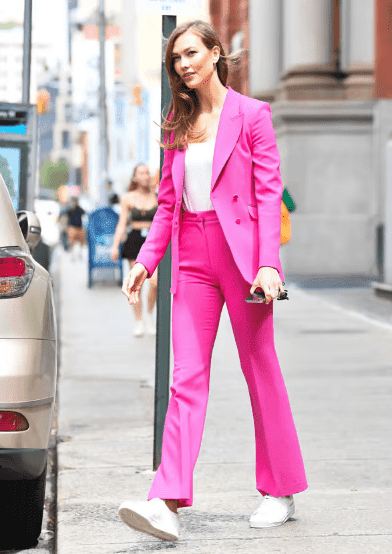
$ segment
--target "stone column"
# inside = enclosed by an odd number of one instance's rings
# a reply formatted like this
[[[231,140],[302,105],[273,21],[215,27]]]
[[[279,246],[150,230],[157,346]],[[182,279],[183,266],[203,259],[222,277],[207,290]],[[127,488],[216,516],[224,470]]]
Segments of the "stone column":
[[[335,71],[332,52],[333,48],[333,41],[332,32],[334,13],[332,0],[283,0],[283,71],[278,100],[295,100],[344,99],[344,88],[333,75]]]
[[[368,100],[373,98],[374,74],[374,0],[342,0],[341,5],[341,70],[349,74],[344,81],[346,92],[346,98],[349,100]]]
[[[282,67],[281,54],[281,45],[282,41],[281,32],[281,0],[250,0],[249,5],[249,25],[250,31],[249,44],[250,54],[249,75],[250,82],[249,95],[260,100],[272,102],[279,82],[279,73]]]

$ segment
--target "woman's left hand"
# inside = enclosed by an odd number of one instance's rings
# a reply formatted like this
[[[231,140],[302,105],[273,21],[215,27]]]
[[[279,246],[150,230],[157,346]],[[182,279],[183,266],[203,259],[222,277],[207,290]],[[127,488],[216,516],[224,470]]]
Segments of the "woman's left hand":
[[[267,304],[279,295],[280,292],[284,292],[284,288],[277,269],[270,267],[261,267],[259,270],[250,290],[250,294],[252,294],[256,288],[261,288],[264,292],[266,299],[266,304]]]
[[[110,258],[112,262],[117,263],[119,258],[118,247],[116,248],[113,247],[110,253]]]

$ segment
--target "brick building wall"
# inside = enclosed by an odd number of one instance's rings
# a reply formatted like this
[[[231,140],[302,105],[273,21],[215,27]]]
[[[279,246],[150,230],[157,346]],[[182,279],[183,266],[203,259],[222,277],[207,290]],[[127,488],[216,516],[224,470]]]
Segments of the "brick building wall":
[[[249,49],[249,22],[248,18],[249,0],[210,0],[209,4],[211,23],[217,32],[227,55],[230,50],[230,44],[235,34],[240,31],[244,32],[242,44],[242,47]],[[245,95],[249,95],[249,54],[245,53],[238,69],[230,71],[227,83],[235,90]]]

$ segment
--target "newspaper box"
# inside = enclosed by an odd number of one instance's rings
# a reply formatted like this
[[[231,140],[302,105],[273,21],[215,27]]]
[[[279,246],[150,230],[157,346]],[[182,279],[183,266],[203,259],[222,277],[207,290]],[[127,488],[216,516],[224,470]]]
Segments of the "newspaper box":
[[[119,286],[122,286],[123,278],[122,260],[120,256],[117,262],[112,262],[110,258],[110,253],[112,248],[116,227],[118,222],[119,216],[111,207],[104,207],[91,212],[88,221],[87,228],[88,238],[89,258],[88,287],[91,288],[93,282],[92,275],[95,268],[114,268],[114,272],[118,267],[120,276],[118,282]]]

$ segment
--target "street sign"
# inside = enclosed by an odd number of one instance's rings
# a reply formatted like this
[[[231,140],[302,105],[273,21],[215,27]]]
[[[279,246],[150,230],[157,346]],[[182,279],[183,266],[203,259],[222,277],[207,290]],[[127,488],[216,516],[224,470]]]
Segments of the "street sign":
[[[200,5],[200,0],[137,0],[137,11],[141,12],[158,13],[162,15],[195,15]]]

